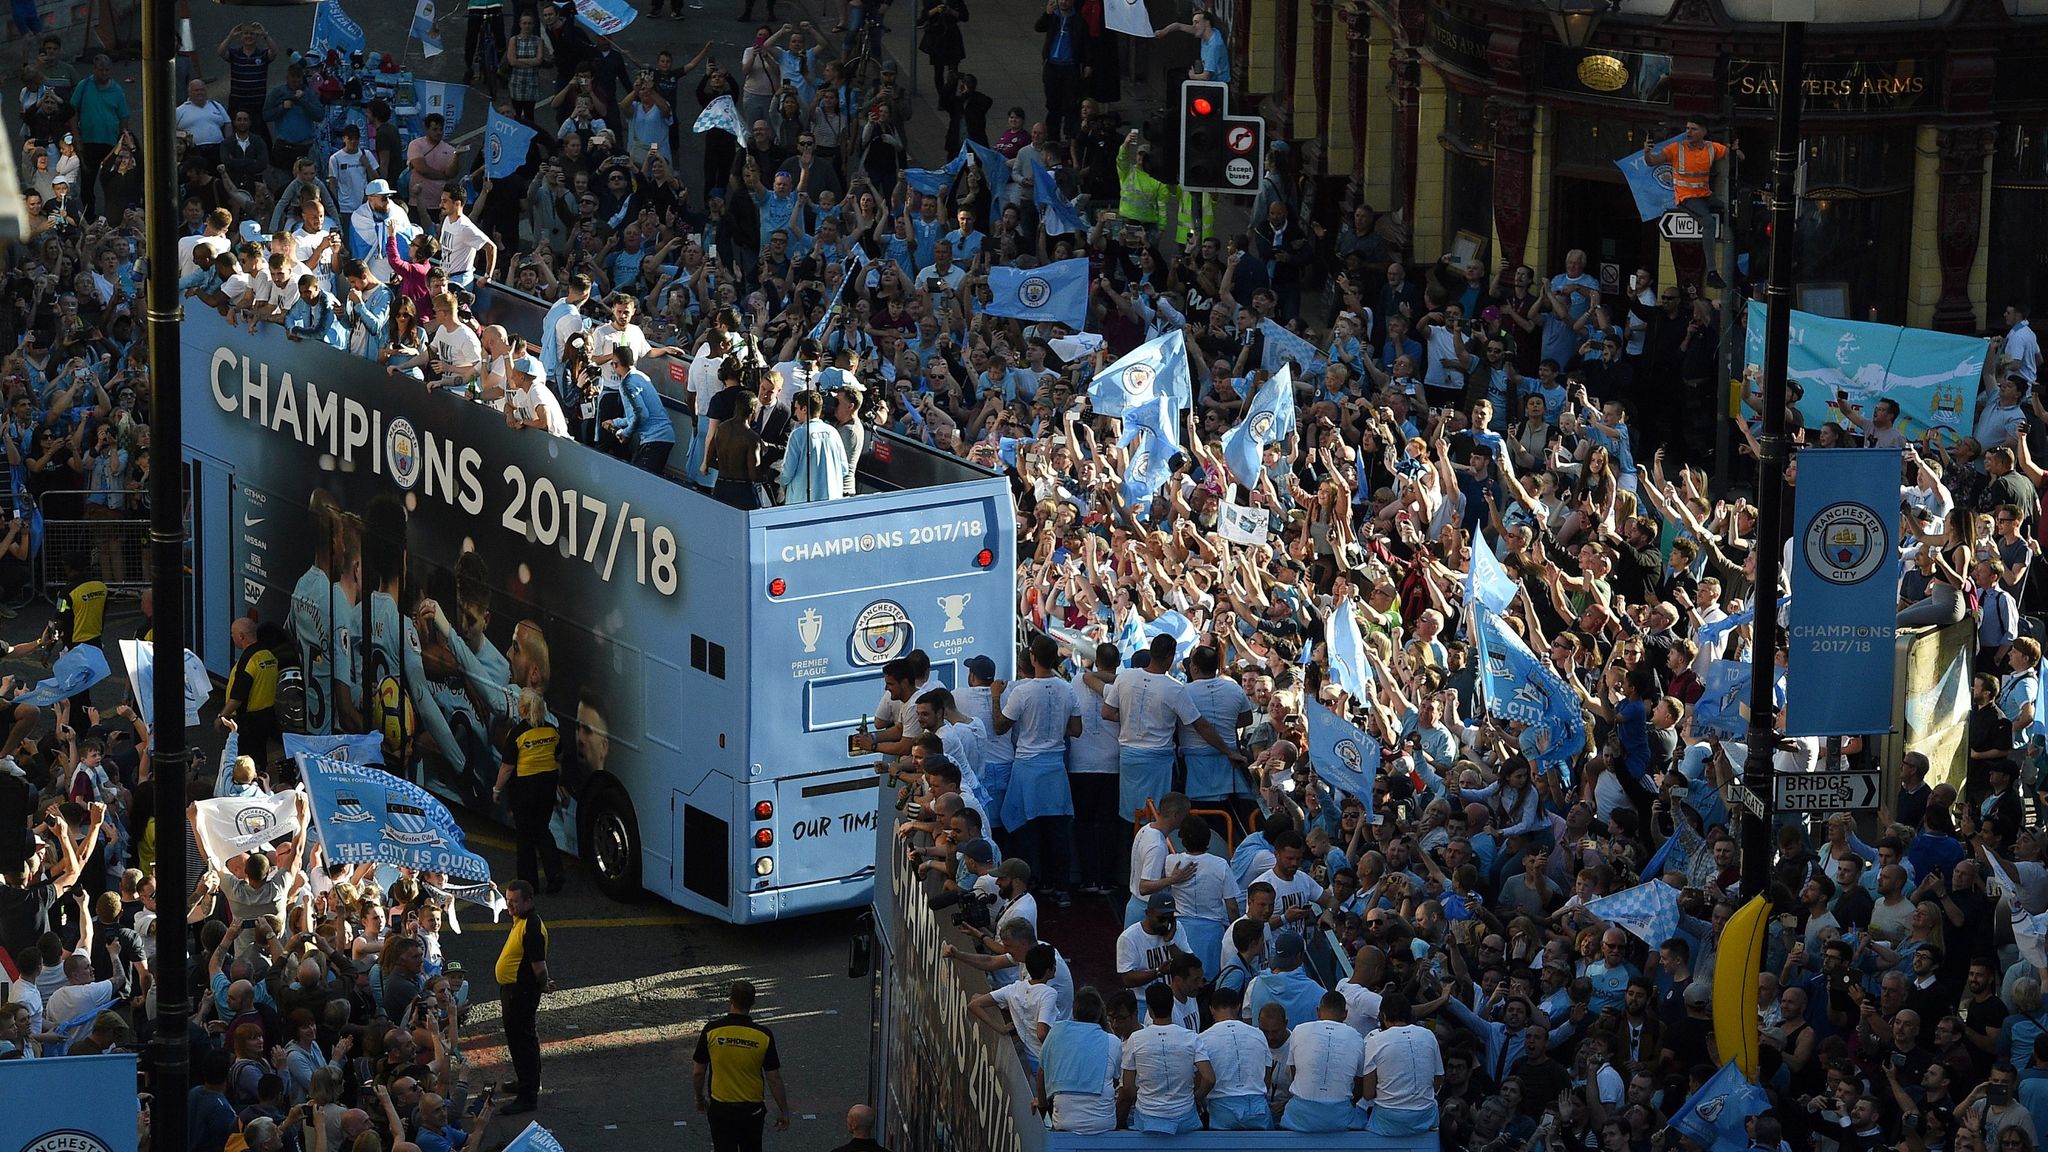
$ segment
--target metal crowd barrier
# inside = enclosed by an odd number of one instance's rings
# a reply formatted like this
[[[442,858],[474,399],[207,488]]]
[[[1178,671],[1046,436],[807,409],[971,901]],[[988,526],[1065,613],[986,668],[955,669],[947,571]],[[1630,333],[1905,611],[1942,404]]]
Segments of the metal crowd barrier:
[[[37,588],[46,594],[64,583],[71,563],[76,560],[112,589],[139,590],[149,586],[152,570],[149,542],[149,522],[134,494],[112,494],[116,509],[89,501],[103,494],[82,490],[47,491],[34,500],[42,515],[43,535],[40,548],[32,558]]]

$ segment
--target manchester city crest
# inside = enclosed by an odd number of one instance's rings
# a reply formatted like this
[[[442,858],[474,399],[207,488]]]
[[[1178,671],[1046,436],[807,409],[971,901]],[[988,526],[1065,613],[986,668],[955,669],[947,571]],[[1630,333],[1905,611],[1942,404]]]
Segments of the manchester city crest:
[[[1884,521],[1873,511],[1859,502],[1843,501],[1828,505],[1813,517],[1802,539],[1802,551],[1808,565],[1815,574],[1834,586],[1851,586],[1869,579],[1881,568],[1892,550]]]
[[[857,616],[850,641],[850,658],[854,664],[870,666],[884,664],[900,655],[909,648],[912,629],[911,622],[904,608],[893,600],[878,600],[865,607]]]
[[[1031,276],[1024,279],[1018,289],[1018,296],[1021,303],[1028,308],[1036,309],[1044,306],[1050,299],[1053,290],[1048,280],[1041,276]]]

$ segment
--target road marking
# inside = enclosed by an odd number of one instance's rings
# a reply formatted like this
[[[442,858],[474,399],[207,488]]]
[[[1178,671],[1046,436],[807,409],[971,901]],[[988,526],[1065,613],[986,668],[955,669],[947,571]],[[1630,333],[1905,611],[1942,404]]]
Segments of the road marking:
[[[465,829],[465,838],[467,842],[507,851],[516,851],[517,846],[515,841],[484,832]]]
[[[593,928],[597,929],[680,926],[708,923],[708,918],[685,912],[670,913],[635,917],[607,918],[578,918],[546,921],[550,930]],[[463,933],[504,933],[509,931],[510,923],[486,923],[464,926]]]

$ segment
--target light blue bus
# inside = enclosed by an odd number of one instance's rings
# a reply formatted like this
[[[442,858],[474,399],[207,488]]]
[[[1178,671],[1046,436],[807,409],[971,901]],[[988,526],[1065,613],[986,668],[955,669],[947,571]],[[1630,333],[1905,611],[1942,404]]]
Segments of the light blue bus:
[[[858,464],[859,495],[843,501],[744,512],[570,441],[507,427],[497,411],[389,379],[375,366],[319,343],[291,343],[273,326],[252,335],[197,309],[183,323],[184,414],[194,533],[193,637],[209,669],[228,669],[230,620],[245,614],[287,625],[300,646],[311,729],[382,731],[428,786],[474,808],[488,809],[501,745],[527,692],[536,693],[561,737],[565,800],[554,818],[558,842],[584,856],[608,894],[654,893],[684,908],[743,924],[870,903],[878,778],[869,759],[848,756],[846,738],[883,698],[882,665],[915,646],[930,653],[939,682],[963,684],[966,658],[983,653],[1008,677],[1015,654],[1015,529],[1011,493],[1001,475],[881,432]],[[539,308],[507,292],[479,304],[513,331],[538,331]]]

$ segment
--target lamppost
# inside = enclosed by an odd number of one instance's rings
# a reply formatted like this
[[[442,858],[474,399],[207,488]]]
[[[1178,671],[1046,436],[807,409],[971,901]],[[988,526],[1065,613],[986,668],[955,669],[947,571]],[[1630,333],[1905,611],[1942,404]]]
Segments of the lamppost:
[[[1607,14],[1620,8],[1621,0],[1541,0],[1560,41],[1571,48],[1583,48],[1588,45],[1601,19]]]
[[[1814,0],[1779,0],[1773,11],[1781,20],[1781,46],[1770,196],[1771,234],[1769,279],[1766,289],[1767,323],[1761,418],[1763,431],[1758,440],[1756,578],[1753,594],[1750,715],[1741,785],[1749,791],[1752,805],[1742,840],[1742,895],[1767,897],[1772,847],[1771,825],[1774,797],[1772,759],[1777,737],[1774,709],[1775,656],[1779,635],[1777,603],[1785,513],[1784,471],[1788,459],[1785,420],[1797,205],[1796,180],[1801,153],[1800,133],[1805,26],[1814,13]]]

